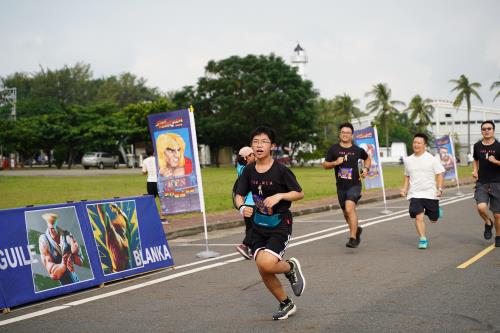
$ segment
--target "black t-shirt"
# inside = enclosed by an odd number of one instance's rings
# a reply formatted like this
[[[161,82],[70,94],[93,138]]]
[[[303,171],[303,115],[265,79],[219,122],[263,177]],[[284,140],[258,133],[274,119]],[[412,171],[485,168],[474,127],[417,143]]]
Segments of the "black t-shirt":
[[[500,183],[500,166],[494,164],[489,161],[488,157],[492,155],[498,160],[500,160],[500,142],[496,140],[490,145],[484,145],[481,140],[474,144],[473,155],[474,160],[478,161],[479,165],[478,176],[478,182],[483,183]]]
[[[366,160],[369,157],[365,150],[354,144],[350,148],[345,148],[337,144],[333,144],[326,153],[325,161],[330,162],[336,161],[339,157],[343,157],[344,161],[342,164],[335,166],[335,173],[337,186],[344,188],[347,188],[352,186],[361,184],[359,174],[358,159]]]
[[[242,174],[239,178],[236,189],[237,194],[244,196],[251,191],[255,206],[259,213],[269,215],[287,212],[291,206],[291,201],[282,200],[270,209],[265,207],[263,203],[264,199],[278,193],[286,193],[292,191],[302,192],[302,189],[291,170],[281,163],[274,161],[270,169],[263,173],[257,172],[255,163],[246,166]]]

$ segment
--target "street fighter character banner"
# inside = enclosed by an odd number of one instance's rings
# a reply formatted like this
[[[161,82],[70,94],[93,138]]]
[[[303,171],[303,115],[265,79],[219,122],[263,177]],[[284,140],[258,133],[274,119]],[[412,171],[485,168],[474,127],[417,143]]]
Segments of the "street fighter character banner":
[[[438,156],[441,163],[445,170],[444,178],[448,180],[452,180],[456,178],[456,163],[453,144],[452,139],[449,135],[446,135],[435,139],[435,142]]]
[[[174,265],[173,260],[163,230],[153,197],[143,196],[124,199],[73,203],[45,206],[0,210],[0,298],[0,309],[7,308],[66,294],[98,285],[104,282]]]
[[[203,202],[199,185],[201,181],[201,175],[199,169],[196,135],[193,113],[189,109],[149,115],[148,119],[149,129],[154,147],[158,176],[158,190],[161,206],[161,215],[169,215],[202,210]]]
[[[365,179],[365,188],[368,189],[374,188],[378,188],[382,187],[382,179],[381,175],[382,173],[380,161],[379,156],[379,151],[378,140],[377,136],[376,129],[372,127],[368,127],[363,129],[357,130],[354,131],[354,138],[355,144],[364,149],[371,158],[371,165],[368,172],[368,175]]]

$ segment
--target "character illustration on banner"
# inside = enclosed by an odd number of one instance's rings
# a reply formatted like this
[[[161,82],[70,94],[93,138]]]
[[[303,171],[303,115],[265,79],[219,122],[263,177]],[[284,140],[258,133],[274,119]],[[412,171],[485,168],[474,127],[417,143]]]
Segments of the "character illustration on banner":
[[[371,159],[371,164],[369,169],[367,178],[373,178],[378,176],[378,167],[375,149],[375,146],[372,144],[362,143],[358,146],[365,150],[368,155]]]
[[[47,224],[46,232],[39,236],[39,246],[41,258],[41,262],[47,271],[51,279],[58,280],[63,285],[71,284],[80,281],[78,276],[75,271],[74,265],[82,266],[83,260],[83,256],[80,247],[74,237],[69,232],[58,227],[59,222],[57,213],[48,213],[41,216]]]
[[[141,249],[136,210],[134,201],[119,202],[103,203],[87,206],[87,209],[93,230],[95,240],[98,248],[101,261],[101,266],[105,275],[113,273],[120,272],[142,266],[141,253]]]
[[[452,157],[449,153],[448,149],[445,147],[443,146],[439,148],[439,153],[440,161],[446,172],[447,172],[453,169],[454,167],[454,162]]]
[[[173,133],[164,133],[159,135],[156,142],[158,158],[159,170],[160,175],[165,177],[180,176],[188,175],[192,173],[192,160],[184,155],[186,144],[184,140],[180,135]]]

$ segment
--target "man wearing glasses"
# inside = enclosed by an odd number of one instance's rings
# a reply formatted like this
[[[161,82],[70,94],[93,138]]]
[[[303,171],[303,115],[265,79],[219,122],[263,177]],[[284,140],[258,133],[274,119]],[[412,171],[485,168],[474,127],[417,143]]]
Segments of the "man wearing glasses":
[[[500,143],[494,138],[495,125],[493,121],[488,120],[481,123],[481,131],[483,139],[474,144],[473,155],[474,156],[472,177],[476,180],[475,198],[477,205],[478,212],[485,224],[484,234],[484,238],[488,240],[492,238],[493,220],[490,219],[488,211],[488,205],[494,216],[496,233],[495,242],[495,247],[500,247]]]
[[[335,173],[338,198],[339,204],[350,230],[350,237],[345,247],[356,248],[360,244],[362,229],[358,224],[358,219],[356,211],[356,205],[361,197],[361,185],[358,161],[363,160],[363,165],[361,177],[365,177],[368,173],[369,168],[371,164],[371,159],[365,150],[353,144],[353,126],[349,123],[344,123],[339,126],[340,136],[340,143],[332,145],[327,152],[323,166],[326,169],[330,169],[335,168]]]

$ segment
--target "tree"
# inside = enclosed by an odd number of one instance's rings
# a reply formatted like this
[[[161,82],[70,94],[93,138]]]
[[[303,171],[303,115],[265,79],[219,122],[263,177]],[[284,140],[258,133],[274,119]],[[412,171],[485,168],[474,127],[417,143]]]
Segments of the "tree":
[[[353,99],[348,95],[344,93],[344,95],[337,95],[334,100],[334,109],[337,115],[338,116],[343,119],[347,122],[352,122],[352,119],[358,119],[366,115],[366,114],[361,111],[357,105],[359,104],[359,99]]]
[[[452,92],[457,91],[458,93],[453,103],[453,106],[459,108],[465,98],[467,109],[468,136],[467,149],[469,155],[470,153],[470,121],[471,99],[471,95],[475,96],[482,104],[482,100],[478,93],[476,89],[481,87],[481,83],[474,82],[470,83],[467,77],[463,73],[458,80],[450,80],[450,82],[457,85],[450,91]]]
[[[314,107],[316,110],[317,117],[315,126],[318,130],[319,137],[318,142],[321,150],[326,150],[338,136],[338,126],[340,122],[335,111],[335,105],[334,100],[329,100],[324,98],[320,98],[315,101]]]
[[[494,97],[493,101],[495,101],[498,96],[499,98],[500,94],[500,89],[497,88],[500,88],[500,81],[496,81],[491,85],[490,90],[498,89],[498,90],[495,96]]]
[[[420,95],[416,95],[411,99],[408,108],[404,111],[411,112],[410,116],[410,120],[413,122],[418,119],[416,124],[419,132],[423,133],[427,132],[427,127],[431,122],[432,116],[435,110],[434,107],[430,104],[432,101],[431,99],[427,99],[423,100]]]
[[[153,102],[144,102],[129,105],[123,109],[123,113],[131,127],[130,129],[129,138],[132,142],[139,142],[137,141],[149,142],[151,138],[149,134],[147,116],[151,114],[170,111],[178,109],[174,103],[169,98],[161,98]]]
[[[277,141],[282,144],[292,143],[292,149],[298,146],[299,142],[306,142],[314,136],[316,114],[313,105],[318,92],[313,90],[312,83],[301,78],[296,69],[289,66],[282,59],[271,54],[267,56],[260,56],[250,55],[243,57],[234,56],[218,61],[210,61],[205,68],[205,76],[199,79],[196,87],[186,87],[175,96],[174,101],[182,104],[188,102],[194,106],[198,138],[198,142],[210,145],[213,156],[217,158],[218,150],[225,146],[230,146],[235,150],[242,146],[249,144],[249,133],[257,126],[267,125],[276,129],[278,136]]]
[[[367,108],[370,113],[377,112],[376,119],[379,124],[384,128],[384,132],[386,141],[386,146],[389,150],[389,126],[391,122],[399,112],[396,107],[400,106],[404,107],[405,105],[402,101],[391,100],[391,89],[384,83],[380,83],[375,85],[374,85],[372,90],[365,95],[368,97],[372,95],[375,99],[367,104]]]

